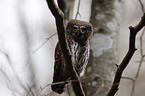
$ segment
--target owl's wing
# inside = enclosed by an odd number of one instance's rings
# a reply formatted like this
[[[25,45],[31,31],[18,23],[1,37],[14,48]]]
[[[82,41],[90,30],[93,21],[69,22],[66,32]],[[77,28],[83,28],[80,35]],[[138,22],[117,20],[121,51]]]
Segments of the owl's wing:
[[[59,74],[61,70],[61,66],[63,62],[61,54],[61,50],[60,47],[59,42],[58,42],[55,49],[55,60],[54,69],[53,82],[57,82],[60,74]]]
[[[59,42],[58,42],[56,47],[55,50],[55,61],[54,70],[53,79],[53,83],[64,81],[66,81],[69,77],[68,76],[68,72],[66,72],[66,68],[65,63],[63,57],[63,56]],[[51,87],[53,91],[59,93],[60,94],[65,91],[65,85],[67,84],[58,84],[56,85],[52,85]]]

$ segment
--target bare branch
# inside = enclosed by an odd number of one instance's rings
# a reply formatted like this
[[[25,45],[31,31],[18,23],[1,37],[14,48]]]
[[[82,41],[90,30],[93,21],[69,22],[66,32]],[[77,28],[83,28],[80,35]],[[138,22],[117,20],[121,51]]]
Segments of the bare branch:
[[[141,68],[144,58],[143,51],[143,36],[145,31],[145,27],[141,35],[140,36],[140,54],[141,58],[140,59],[139,64],[136,75],[134,79],[129,77],[122,77],[123,79],[127,79],[132,81],[133,85],[132,84],[131,95],[132,96],[134,95],[134,91],[136,86],[136,82],[139,76],[139,75]],[[142,10],[143,14],[144,12],[144,8],[143,4],[141,0],[139,0]]]
[[[59,8],[61,9],[63,13],[64,13],[64,12],[66,8],[66,1],[64,0],[57,0]]]
[[[72,78],[71,79],[80,81],[79,80],[78,74],[77,74],[75,69],[73,65],[71,60],[71,56],[69,51],[67,45],[65,37],[65,33],[64,35],[65,31],[64,16],[62,11],[57,7],[54,1],[55,0],[46,0],[46,1],[51,12],[55,18],[57,28],[58,38],[60,43],[60,47],[61,47],[64,58],[66,65],[67,68],[69,73],[70,73],[70,74]],[[81,83],[82,82],[73,82],[73,84],[72,82],[73,86],[76,96],[85,96]]]
[[[118,89],[118,88],[121,78],[123,72],[126,67],[131,59],[133,55],[136,50],[135,45],[136,34],[145,26],[145,12],[139,23],[134,27],[130,26],[132,27],[129,27],[130,31],[129,46],[128,52],[127,53],[123,60],[119,66],[119,68],[118,68],[116,73],[115,76],[112,86],[110,90],[107,95],[108,96],[114,96]]]

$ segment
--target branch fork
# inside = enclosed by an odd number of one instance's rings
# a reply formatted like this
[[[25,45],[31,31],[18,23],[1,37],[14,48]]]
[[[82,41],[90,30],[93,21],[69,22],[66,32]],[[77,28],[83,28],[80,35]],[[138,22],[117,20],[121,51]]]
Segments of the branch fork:
[[[119,65],[116,73],[115,76],[112,86],[109,92],[108,92],[107,96],[114,96],[116,92],[117,92],[119,88],[118,88],[120,83],[121,77],[124,70],[127,66],[129,63],[129,62],[131,59],[134,53],[137,49],[135,47],[135,41],[137,33],[145,26],[145,12],[139,23],[134,27],[131,26],[129,27],[130,31],[129,46],[128,52],[127,53],[120,65]]]

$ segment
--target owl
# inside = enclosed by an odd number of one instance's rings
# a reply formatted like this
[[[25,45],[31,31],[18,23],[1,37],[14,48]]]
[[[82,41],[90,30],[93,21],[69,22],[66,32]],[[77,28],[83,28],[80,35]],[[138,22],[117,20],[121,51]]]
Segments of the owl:
[[[92,36],[93,34],[93,29],[92,24],[89,23],[84,21],[76,20],[70,20],[67,25],[66,28],[65,36],[67,45],[68,45],[68,48],[71,54],[71,57],[72,63],[75,68],[78,75],[80,75],[80,74],[86,66],[88,62],[89,58],[89,53],[90,49],[89,40]],[[67,69],[62,52],[59,42],[58,42],[55,49],[55,61],[54,68],[53,83],[57,83],[58,82],[71,80],[71,78],[70,74],[67,70]],[[51,85],[51,89],[55,92],[59,93],[60,94],[66,90],[67,83],[63,84],[55,84]]]

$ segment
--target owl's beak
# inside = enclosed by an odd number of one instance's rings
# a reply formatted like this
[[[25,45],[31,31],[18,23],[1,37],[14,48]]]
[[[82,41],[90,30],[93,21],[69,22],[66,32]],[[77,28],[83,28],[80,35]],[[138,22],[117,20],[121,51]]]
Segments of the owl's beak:
[[[77,35],[79,36],[80,32],[78,31]]]
[[[82,31],[78,30],[77,34],[78,36],[82,34],[80,34],[81,32]]]

